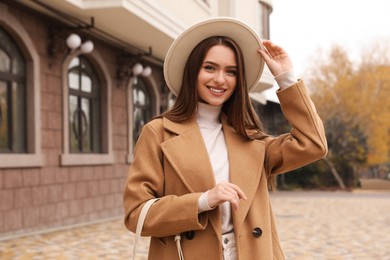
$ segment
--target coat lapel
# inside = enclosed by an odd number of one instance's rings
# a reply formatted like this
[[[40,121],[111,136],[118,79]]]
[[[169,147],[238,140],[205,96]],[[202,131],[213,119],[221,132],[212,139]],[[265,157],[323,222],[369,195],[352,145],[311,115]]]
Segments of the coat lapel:
[[[178,135],[173,137],[165,139],[161,146],[163,152],[169,162],[175,170],[184,184],[190,192],[204,192],[212,188],[216,185],[214,175],[208,153],[199,128],[196,122],[195,118],[187,122],[178,124],[171,121],[163,117],[164,124],[163,122],[166,131]],[[209,219],[216,234],[220,237],[221,233],[221,219],[219,210],[214,210],[209,213]]]
[[[196,122],[195,118],[183,123],[175,123],[163,117],[163,122],[165,130],[170,136],[161,145],[162,151],[190,193],[191,192],[203,192],[212,188],[216,185],[214,175],[206,147],[203,140],[200,130]],[[230,181],[240,187],[248,198],[248,201],[241,201],[239,210],[233,213],[234,229],[238,230],[247,214],[256,192],[259,185],[264,159],[264,151],[265,147],[264,142],[256,140],[250,141],[244,139],[230,126],[226,123],[226,116],[222,115],[222,121],[224,134],[228,151],[230,174]],[[211,222],[217,234],[221,233],[220,226],[220,211],[213,211],[215,214],[210,215]]]
[[[239,227],[243,222],[256,193],[260,182],[264,159],[265,146],[264,142],[257,140],[252,140],[250,141],[246,140],[236,133],[234,129],[226,123],[226,118],[222,117],[223,128],[228,151],[230,171],[230,182],[231,182],[239,186],[244,192],[248,199],[240,202],[240,207],[238,211],[233,211],[234,229],[239,231]]]
[[[164,141],[161,146],[164,154],[190,192],[203,192],[208,190],[215,186],[215,179],[209,157],[199,128],[194,118],[186,122],[178,124],[165,118],[163,123],[166,131],[177,135]]]

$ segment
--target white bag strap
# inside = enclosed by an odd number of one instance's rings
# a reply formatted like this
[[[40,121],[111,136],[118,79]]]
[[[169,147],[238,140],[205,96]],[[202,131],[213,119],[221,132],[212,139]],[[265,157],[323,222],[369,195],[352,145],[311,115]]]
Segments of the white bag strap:
[[[137,224],[135,238],[133,249],[133,259],[135,259],[136,251],[136,246],[138,241],[140,237],[144,222],[148,211],[154,202],[158,201],[159,199],[160,198],[155,198],[147,201],[144,205],[139,216],[139,218]],[[180,260],[184,260],[184,256],[181,248],[181,244],[180,242],[181,238],[180,234],[179,234],[175,236],[175,240],[179,257]]]
[[[178,234],[175,236],[175,240],[176,244],[179,257],[180,260],[184,260],[184,256],[182,250],[180,240],[181,240],[181,236],[182,235]]]
[[[137,224],[135,238],[133,249],[133,259],[135,259],[136,251],[136,246],[140,236],[147,213],[152,204],[158,200],[159,200],[158,198],[154,198],[147,201],[144,205],[141,211]]]

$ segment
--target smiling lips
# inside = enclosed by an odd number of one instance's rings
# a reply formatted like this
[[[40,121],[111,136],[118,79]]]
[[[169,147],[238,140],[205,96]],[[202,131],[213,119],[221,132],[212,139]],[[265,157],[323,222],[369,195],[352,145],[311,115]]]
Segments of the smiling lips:
[[[221,94],[225,92],[227,90],[222,89],[218,89],[211,87],[207,87],[211,92],[217,94]]]

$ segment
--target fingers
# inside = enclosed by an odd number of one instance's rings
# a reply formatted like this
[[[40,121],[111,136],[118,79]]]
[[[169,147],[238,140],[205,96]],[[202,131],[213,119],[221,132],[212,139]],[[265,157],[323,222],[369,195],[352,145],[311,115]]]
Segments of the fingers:
[[[259,49],[258,51],[261,55],[267,64],[272,60],[271,54],[269,54],[267,50]]]
[[[243,191],[236,185],[231,183],[228,183],[233,186],[234,190],[236,191],[238,196],[240,199],[247,200],[247,198]]]
[[[263,43],[264,48],[258,50],[258,51],[261,55],[266,63],[272,74],[275,76],[279,75],[284,72],[292,70],[292,63],[289,56],[285,50],[284,49],[268,40],[264,40]]]
[[[214,207],[219,205],[225,202],[229,202],[235,210],[237,210],[239,206],[240,199],[246,200],[247,198],[244,193],[237,185],[227,182],[223,182],[218,184],[212,189],[208,192],[208,202],[211,207]]]
[[[264,40],[266,41],[263,41],[263,45],[266,51],[269,53],[270,57],[275,57],[282,54],[286,54],[285,53],[284,49],[268,40]]]
[[[245,195],[239,187],[235,185],[230,183],[226,183],[226,186],[223,186],[224,190],[223,191],[223,195],[225,195],[226,200],[230,202],[234,209],[236,210],[240,207],[239,206],[240,199],[243,199],[247,197]]]
[[[273,42],[266,40],[268,41],[263,41],[263,43],[264,49],[259,49],[258,51],[263,57],[267,63],[269,63],[274,60],[274,61],[278,61],[284,58],[287,54],[284,50],[284,49],[277,45],[272,43]]]

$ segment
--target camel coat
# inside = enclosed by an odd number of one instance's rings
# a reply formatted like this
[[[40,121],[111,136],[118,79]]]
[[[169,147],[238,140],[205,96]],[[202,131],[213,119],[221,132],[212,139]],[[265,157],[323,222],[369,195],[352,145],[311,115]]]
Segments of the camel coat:
[[[158,118],[145,125],[141,133],[135,149],[134,161],[130,167],[124,194],[125,226],[134,233],[142,205],[148,200],[155,197],[162,198],[150,207],[142,232],[142,236],[151,236],[149,259],[168,260],[179,259],[173,235],[181,234],[181,243],[185,260],[206,259],[217,260],[222,259],[221,216],[218,208],[198,214],[198,200],[202,193],[212,188],[216,185],[211,165],[203,139],[195,118],[183,123],[176,123],[164,118]],[[240,202],[238,211],[232,211],[238,256],[239,260],[258,259],[264,260],[273,259],[284,259],[278,237],[267,186],[267,176],[286,172],[302,166],[324,157],[328,151],[322,123],[306,90],[303,81],[300,81],[286,89],[277,92],[285,116],[293,127],[290,133],[275,137],[261,134],[254,140],[247,140],[237,134],[227,122],[225,113],[220,115],[228,152],[230,175],[230,181],[240,187],[249,199]]]

